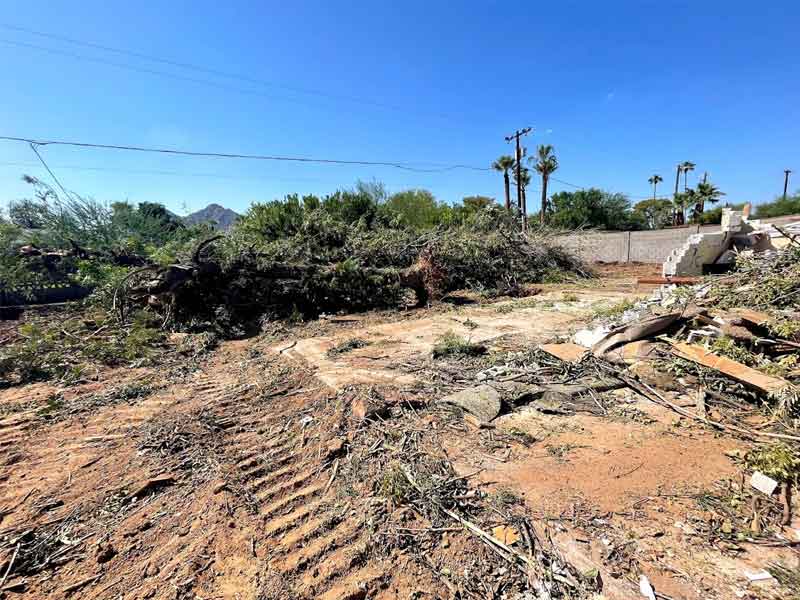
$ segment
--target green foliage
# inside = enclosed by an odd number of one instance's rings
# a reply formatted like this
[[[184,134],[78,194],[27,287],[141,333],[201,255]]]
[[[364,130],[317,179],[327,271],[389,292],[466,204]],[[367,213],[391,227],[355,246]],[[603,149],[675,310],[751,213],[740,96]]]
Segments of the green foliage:
[[[630,202],[623,194],[606,192],[595,188],[585,190],[579,190],[572,192],[563,191],[553,195],[550,200],[551,212],[549,219],[550,224],[557,228],[566,229],[593,228],[612,230],[622,230],[641,229],[646,225],[639,213],[630,211]]]
[[[635,306],[635,302],[628,299],[626,299],[611,305],[602,305],[594,310],[594,318],[602,318],[611,319],[619,317],[627,311],[631,309]]]
[[[782,196],[775,199],[774,201],[760,204],[755,209],[755,217],[761,219],[789,215],[800,214],[800,191],[792,195],[787,195],[785,201]]]
[[[756,366],[758,363],[758,358],[751,352],[735,342],[736,341],[727,336],[723,336],[714,340],[711,346],[711,351],[718,354],[725,356],[743,364],[750,366]]]
[[[743,210],[745,203],[740,203],[738,204],[727,204],[724,206],[719,206],[712,208],[714,209],[704,211],[699,217],[699,222],[701,225],[720,224],[721,222],[722,212],[724,208],[730,208],[734,210]]]
[[[648,229],[660,229],[671,224],[672,220],[672,210],[673,206],[671,201],[667,199],[650,199],[641,201],[634,205],[633,209],[634,219],[644,224],[644,227]]]
[[[451,217],[452,208],[446,204],[438,202],[431,192],[422,189],[404,190],[393,195],[381,206],[380,212],[384,222],[391,223],[420,230],[430,229],[449,221]]]
[[[754,471],[759,471],[779,482],[797,482],[800,471],[800,457],[796,448],[783,442],[778,442],[773,444],[760,446],[749,452],[745,458],[745,463],[747,468]]]
[[[115,365],[145,362],[154,358],[158,346],[163,342],[164,333],[156,328],[152,315],[141,312],[136,314],[127,328],[121,328],[102,313],[97,313],[90,319],[76,318],[53,322],[36,321],[19,326],[19,339],[4,345],[0,350],[0,380],[8,384],[16,384],[39,380],[58,379],[66,383],[73,383],[95,368],[97,364]]]
[[[460,336],[452,331],[449,331],[438,338],[433,348],[432,354],[434,358],[441,358],[451,356],[478,356],[486,353],[487,350],[485,346],[471,342],[470,339]]]
[[[415,490],[398,464],[391,464],[384,472],[380,480],[378,492],[381,496],[392,501],[396,504],[403,504],[409,500]]]
[[[334,346],[327,351],[326,355],[330,358],[334,358],[339,355],[353,351],[353,350],[362,348],[367,346],[371,343],[360,338],[350,338]]]

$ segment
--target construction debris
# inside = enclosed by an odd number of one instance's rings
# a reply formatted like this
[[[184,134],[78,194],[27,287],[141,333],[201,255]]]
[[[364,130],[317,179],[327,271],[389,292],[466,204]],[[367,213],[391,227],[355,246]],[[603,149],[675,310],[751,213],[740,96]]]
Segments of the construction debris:
[[[790,386],[789,382],[783,379],[767,375],[728,358],[715,354],[700,346],[676,342],[673,346],[676,355],[722,373],[735,380],[757,389],[767,394],[777,394]]]

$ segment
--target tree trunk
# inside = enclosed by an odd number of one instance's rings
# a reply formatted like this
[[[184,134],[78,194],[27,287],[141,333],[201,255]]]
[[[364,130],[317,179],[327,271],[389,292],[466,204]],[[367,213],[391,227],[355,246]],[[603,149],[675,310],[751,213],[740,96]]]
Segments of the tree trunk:
[[[654,183],[653,187],[654,187],[653,198],[654,202],[656,199],[656,190],[657,184]]]
[[[505,202],[505,207],[508,213],[511,208],[510,193],[510,187],[509,174],[507,168],[504,172],[504,180]]]
[[[543,175],[542,182],[542,194],[541,198],[540,221],[541,225],[545,225],[546,221],[547,197],[547,191],[548,177]]]
[[[521,187],[522,207],[523,231],[526,232],[527,230],[527,206],[526,189],[524,185]]]

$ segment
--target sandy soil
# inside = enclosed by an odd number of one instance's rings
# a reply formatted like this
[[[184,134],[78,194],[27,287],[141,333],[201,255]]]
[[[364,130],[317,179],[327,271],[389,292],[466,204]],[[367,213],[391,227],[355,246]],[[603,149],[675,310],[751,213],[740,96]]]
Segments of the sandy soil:
[[[379,383],[383,394],[417,402],[418,428],[436,427],[448,456],[477,489],[516,494],[549,531],[565,556],[585,571],[596,569],[604,580],[604,598],[638,598],[638,575],[646,574],[663,598],[781,598],[775,581],[750,585],[743,572],[764,568],[771,560],[798,561],[792,550],[750,546],[742,553],[715,546],[691,533],[690,519],[707,517],[688,496],[688,492],[712,488],[719,480],[740,478],[740,469],[724,453],[743,447],[740,441],[704,430],[625,390],[617,390],[621,412],[601,415],[545,415],[526,407],[503,415],[489,431],[450,426],[425,408],[437,386],[426,369],[407,367],[427,358],[437,337],[449,329],[495,348],[523,347],[564,337],[581,324],[599,303],[612,303],[642,292],[633,281],[638,269],[600,287],[552,286],[533,298],[416,312],[392,319],[369,314],[223,344],[192,368],[160,367],[102,372],[98,381],[65,389],[47,383],[0,390],[0,540],[41,536],[43,567],[11,576],[4,584],[9,598],[245,598],[450,598],[440,576],[420,567],[402,550],[382,552],[370,524],[377,499],[354,494],[337,475],[340,441],[352,435],[348,391]],[[480,556],[483,547],[463,532],[445,533],[429,551],[430,559],[456,562]],[[328,350],[354,337],[370,344],[333,357]],[[145,383],[150,387],[143,397],[125,398],[121,391]]]

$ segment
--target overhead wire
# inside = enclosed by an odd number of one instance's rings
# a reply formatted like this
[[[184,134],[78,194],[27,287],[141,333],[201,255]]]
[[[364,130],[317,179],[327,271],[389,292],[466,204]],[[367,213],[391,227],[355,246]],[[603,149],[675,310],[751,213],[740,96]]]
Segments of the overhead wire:
[[[186,62],[179,61],[121,48],[114,47],[51,33],[38,31],[0,22],[0,28],[110,53],[197,72],[274,89],[278,89],[298,94],[321,97],[333,100],[345,101],[400,112],[407,111],[404,107],[354,96],[337,94],[318,89],[294,86]],[[207,85],[241,93],[274,97],[256,90],[248,90],[222,84],[210,80],[184,76],[176,74],[74,53],[69,51],[41,46],[27,42],[2,39],[0,42],[14,46],[30,48],[53,54],[67,56],[72,58],[165,77]],[[446,114],[432,113],[435,117],[450,118]]]
[[[343,165],[389,167],[419,173],[441,173],[460,169],[478,171],[492,171],[492,167],[480,167],[463,164],[456,164],[448,165],[437,168],[422,168],[411,166],[415,164],[437,164],[435,163],[416,163],[392,161],[350,160],[341,159],[270,155],[214,152],[207,152],[166,148],[157,148],[129,145],[105,144],[59,140],[44,140],[11,136],[0,136],[0,140],[7,141],[22,142],[39,146],[60,146],[153,153],[198,157],[288,162]]]

